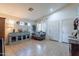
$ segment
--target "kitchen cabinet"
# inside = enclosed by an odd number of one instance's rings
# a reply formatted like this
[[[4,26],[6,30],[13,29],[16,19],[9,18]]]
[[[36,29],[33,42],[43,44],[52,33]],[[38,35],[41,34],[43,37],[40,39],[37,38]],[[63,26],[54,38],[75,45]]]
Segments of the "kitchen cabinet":
[[[73,56],[79,56],[79,39],[71,39],[69,40],[70,46],[70,55]]]

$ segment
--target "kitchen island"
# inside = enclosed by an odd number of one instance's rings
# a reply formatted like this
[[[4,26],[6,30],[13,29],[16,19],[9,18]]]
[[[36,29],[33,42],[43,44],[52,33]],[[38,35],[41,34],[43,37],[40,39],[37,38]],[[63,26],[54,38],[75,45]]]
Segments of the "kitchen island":
[[[74,38],[70,38],[69,40],[70,48],[70,55],[73,56],[79,56],[79,39],[77,38],[78,39]]]

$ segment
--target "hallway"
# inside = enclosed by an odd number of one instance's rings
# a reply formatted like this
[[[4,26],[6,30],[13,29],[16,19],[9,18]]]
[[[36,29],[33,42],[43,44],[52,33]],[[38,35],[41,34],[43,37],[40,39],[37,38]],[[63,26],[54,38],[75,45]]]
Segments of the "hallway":
[[[41,41],[32,40],[28,40],[28,41],[18,43],[10,45],[6,45],[5,48],[5,52],[7,57],[8,55],[11,56],[68,56],[69,54],[69,44],[61,43],[47,40]],[[16,49],[15,50],[15,48],[16,48]]]

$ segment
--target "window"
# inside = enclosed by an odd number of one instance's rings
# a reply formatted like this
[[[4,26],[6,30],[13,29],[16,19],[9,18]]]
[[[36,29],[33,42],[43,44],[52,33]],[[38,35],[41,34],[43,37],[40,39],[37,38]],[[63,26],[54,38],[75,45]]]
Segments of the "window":
[[[46,32],[46,23],[42,22],[42,23],[37,24],[37,31],[42,31]]]
[[[37,24],[37,31],[41,31],[41,24]]]

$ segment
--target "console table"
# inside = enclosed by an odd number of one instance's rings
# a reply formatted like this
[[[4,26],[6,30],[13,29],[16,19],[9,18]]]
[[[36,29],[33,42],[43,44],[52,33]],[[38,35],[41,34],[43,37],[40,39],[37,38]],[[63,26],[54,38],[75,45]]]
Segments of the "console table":
[[[9,33],[8,38],[8,43],[11,44],[11,43],[20,41],[30,39],[30,33],[26,32],[15,32],[13,33]]]

